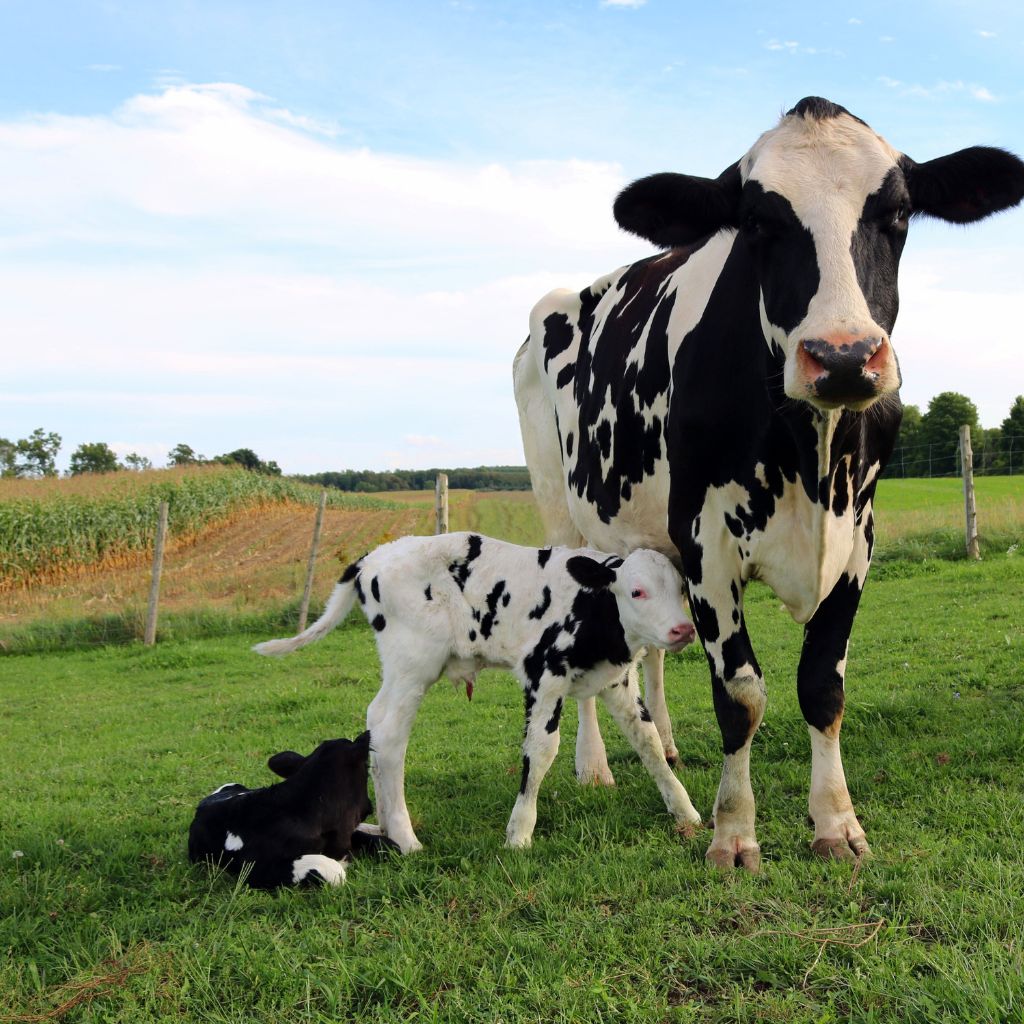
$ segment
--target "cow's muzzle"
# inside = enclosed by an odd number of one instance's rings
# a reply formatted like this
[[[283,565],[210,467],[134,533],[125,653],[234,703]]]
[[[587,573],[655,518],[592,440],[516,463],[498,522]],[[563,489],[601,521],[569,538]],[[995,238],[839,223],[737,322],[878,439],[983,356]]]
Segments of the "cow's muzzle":
[[[890,390],[893,364],[892,350],[887,338],[882,336],[852,338],[814,338],[802,340],[799,344],[797,353],[799,373],[810,400],[834,407],[843,406],[861,407]]]

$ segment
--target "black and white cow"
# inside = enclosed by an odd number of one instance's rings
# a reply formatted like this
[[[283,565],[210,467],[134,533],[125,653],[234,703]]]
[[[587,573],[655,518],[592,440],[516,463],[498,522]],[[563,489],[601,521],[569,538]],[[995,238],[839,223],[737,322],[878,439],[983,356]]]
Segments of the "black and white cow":
[[[515,358],[515,386],[527,461],[551,543],[588,544],[623,554],[640,547],[663,551],[683,566],[695,622],[711,669],[714,705],[723,737],[724,767],[714,809],[715,833],[706,857],[718,866],[757,869],[760,861],[749,767],[750,743],[766,708],[766,688],[743,621],[743,591],[748,579],[764,580],[806,630],[796,683],[813,748],[809,808],[815,829],[813,849],[824,857],[855,857],[869,851],[846,786],[839,744],[848,640],[871,557],[873,490],[893,447],[901,415],[899,367],[890,339],[898,308],[897,268],[911,216],[928,215],[963,225],[1015,205],[1024,196],[1024,163],[1004,150],[976,147],[921,163],[903,155],[847,110],[820,98],[803,99],[716,180],[666,172],[634,182],[619,195],[613,209],[619,225],[667,250],[605,276],[581,292],[555,291],[532,310],[529,339]],[[582,704],[577,763],[581,775],[609,779],[593,709]],[[647,697],[669,754],[674,751],[658,673]]]
[[[668,558],[656,552],[639,550],[622,559],[592,550],[526,548],[465,532],[429,537],[406,537],[378,548],[347,568],[332,594],[322,617],[296,638],[259,643],[253,650],[266,655],[286,654],[323,637],[346,617],[358,599],[375,631],[382,672],[382,687],[368,709],[367,723],[374,739],[372,769],[379,821],[384,833],[408,853],[422,848],[411,825],[404,794],[404,763],[411,728],[425,692],[444,673],[471,696],[476,673],[485,666],[511,669],[524,688],[526,717],[521,786],[506,832],[508,846],[529,846],[534,830],[538,789],[559,747],[559,725],[564,699],[600,696],[653,777],[670,812],[683,832],[690,832],[701,821],[686,792],[664,759],[658,734],[640,696],[633,661],[648,643],[676,651],[693,641],[696,632],[683,607],[683,580]]]
[[[308,757],[290,750],[273,755],[267,766],[286,781],[255,790],[236,783],[224,784],[200,802],[190,827],[188,846],[190,861],[217,863],[235,875],[249,864],[248,884],[255,888],[268,889],[291,884],[341,885],[346,875],[344,862],[352,853],[381,852],[395,845],[376,833],[375,827],[362,824],[373,810],[367,792],[370,733],[366,731],[353,742],[343,738],[324,741]]]

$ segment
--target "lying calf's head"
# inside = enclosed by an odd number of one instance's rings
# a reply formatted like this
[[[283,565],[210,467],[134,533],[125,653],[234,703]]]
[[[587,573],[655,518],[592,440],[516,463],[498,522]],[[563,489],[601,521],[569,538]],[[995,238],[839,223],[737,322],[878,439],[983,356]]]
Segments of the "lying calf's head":
[[[623,629],[631,649],[647,645],[678,651],[692,642],[697,634],[683,604],[684,585],[681,575],[668,558],[661,553],[641,548],[622,559],[613,556],[600,561],[584,556],[574,556],[566,562],[567,571],[578,583],[593,590],[606,589],[614,596]]]

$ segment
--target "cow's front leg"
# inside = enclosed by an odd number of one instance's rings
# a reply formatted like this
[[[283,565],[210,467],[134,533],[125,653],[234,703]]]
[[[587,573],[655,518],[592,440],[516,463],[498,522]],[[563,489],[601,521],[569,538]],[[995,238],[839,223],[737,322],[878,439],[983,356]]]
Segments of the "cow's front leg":
[[[663,745],[664,756],[669,765],[675,766],[678,760],[678,751],[675,744],[664,691],[664,666],[665,652],[658,648],[649,648],[642,661],[643,667],[645,702]]]
[[[750,750],[753,737],[762,719],[766,704],[766,692],[763,677],[751,647],[743,619],[739,581],[733,581],[729,591],[732,600],[725,598],[713,604],[694,589],[693,611],[696,627],[704,645],[712,676],[713,702],[722,736],[724,758],[722,775],[713,811],[714,837],[705,858],[719,868],[742,867],[755,873],[760,868],[760,849],[755,836],[755,803],[750,780]]]
[[[798,671],[798,692],[801,708],[809,727],[812,756],[809,812],[815,831],[812,849],[822,858],[851,859],[870,853],[864,831],[857,819],[847,787],[840,751],[840,732],[844,708],[844,680],[848,642],[862,587],[857,578],[844,574],[807,624]]]
[[[578,700],[578,726],[575,761],[575,769],[577,778],[581,783],[597,785],[615,786],[614,777],[608,765],[606,749],[601,735],[597,717],[595,698],[589,697]]]
[[[632,665],[623,679],[602,691],[601,696],[611,714],[655,781],[669,811],[684,834],[692,834],[701,821],[700,815],[693,806],[686,790],[672,771],[664,756],[662,740],[640,695],[636,677],[636,666]]]
[[[506,829],[506,845],[513,847],[527,847],[531,844],[537,816],[537,797],[540,786],[557,753],[559,745],[559,724],[567,687],[562,680],[556,687],[550,677],[542,677],[540,684],[536,689],[526,686],[526,723],[520,791]]]

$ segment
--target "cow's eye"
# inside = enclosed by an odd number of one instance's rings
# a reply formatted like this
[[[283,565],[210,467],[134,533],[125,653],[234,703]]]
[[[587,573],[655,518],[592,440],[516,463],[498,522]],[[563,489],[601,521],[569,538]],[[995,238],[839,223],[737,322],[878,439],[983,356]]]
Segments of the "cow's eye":
[[[741,224],[743,231],[749,235],[754,236],[758,234],[761,229],[761,223],[756,214],[751,211],[744,216]]]
[[[905,227],[909,212],[905,205],[901,205],[891,211],[886,220],[886,226],[891,230]]]
[[[644,589],[640,588],[632,589],[631,597],[635,599],[646,599],[648,595]]]

